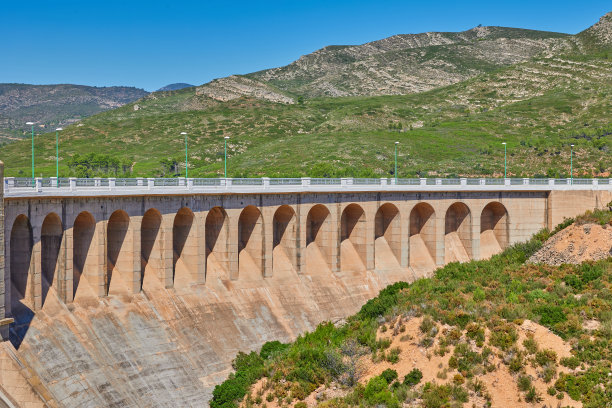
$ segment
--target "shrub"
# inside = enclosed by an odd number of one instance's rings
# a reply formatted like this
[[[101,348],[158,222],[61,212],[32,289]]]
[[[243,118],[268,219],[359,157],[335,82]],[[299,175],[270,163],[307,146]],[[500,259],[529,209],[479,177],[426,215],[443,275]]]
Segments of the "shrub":
[[[526,394],[525,397],[525,401],[531,403],[537,403],[542,401],[541,397],[537,392],[534,386],[531,386],[529,390]]]
[[[249,386],[263,375],[263,360],[257,353],[253,352],[247,354],[239,352],[232,365],[236,372],[230,375],[228,379],[221,384],[216,386],[213,391],[213,397],[210,403],[211,408],[234,408],[237,401],[241,399],[246,395]]]
[[[510,323],[501,323],[494,327],[491,334],[490,340],[491,344],[505,351],[514,345],[518,338],[518,334],[514,328]]]
[[[435,325],[435,324],[431,318],[432,317],[426,316],[425,316],[422,321],[419,327],[420,330],[423,334],[428,335],[432,332],[431,331]]]
[[[305,402],[301,401],[299,402],[297,402],[294,406],[294,408],[308,408],[307,404]]]
[[[571,356],[573,357],[565,357],[561,358],[560,363],[563,366],[567,367],[571,369],[576,369],[580,364],[580,360],[575,356]]]
[[[404,377],[403,384],[408,385],[406,386],[412,387],[418,384],[421,380],[423,376],[422,372],[419,369],[415,368],[412,370]]]
[[[536,352],[535,359],[538,365],[543,367],[550,363],[556,363],[557,359],[557,357],[556,353],[552,350],[548,349]]]
[[[382,372],[380,376],[385,379],[385,381],[389,384],[390,384],[395,380],[398,378],[398,374],[396,370],[391,369],[387,369]]]
[[[566,321],[567,317],[561,307],[552,305],[543,305],[534,309],[535,313],[540,316],[540,324],[551,327],[558,323]]]
[[[392,349],[391,349],[386,356],[386,360],[391,363],[394,364],[398,363],[399,361],[400,348],[396,347]]]
[[[391,285],[382,290],[377,297],[370,300],[362,307],[358,314],[363,318],[368,318],[372,319],[385,314],[389,309],[397,304],[397,294],[403,289],[409,287],[409,284],[405,282],[398,282]]]
[[[260,353],[260,357],[265,360],[287,349],[289,346],[288,344],[284,344],[278,341],[271,341],[265,343],[262,347]]]
[[[399,402],[395,396],[391,392],[388,388],[388,384],[382,376],[376,376],[369,380],[363,392],[363,397],[369,405],[376,405],[383,404],[387,406],[387,408],[395,408],[399,407]]]
[[[531,337],[528,337],[530,338],[526,338],[523,342],[523,345],[526,350],[529,354],[535,354],[538,350],[538,345],[536,340]]]

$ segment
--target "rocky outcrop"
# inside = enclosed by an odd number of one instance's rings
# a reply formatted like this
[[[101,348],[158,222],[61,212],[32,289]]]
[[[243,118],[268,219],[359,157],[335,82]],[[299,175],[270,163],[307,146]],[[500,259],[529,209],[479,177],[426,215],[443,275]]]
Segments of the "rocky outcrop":
[[[208,97],[217,101],[225,102],[243,97],[252,97],[273,102],[290,104],[294,103],[293,98],[287,96],[264,83],[244,77],[234,75],[229,77],[218,79],[196,88],[196,95],[203,95]]]

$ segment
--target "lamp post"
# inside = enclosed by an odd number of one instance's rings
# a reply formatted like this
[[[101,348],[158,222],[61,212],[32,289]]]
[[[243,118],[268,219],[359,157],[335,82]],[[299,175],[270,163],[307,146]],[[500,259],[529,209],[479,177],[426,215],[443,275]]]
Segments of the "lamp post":
[[[61,127],[56,129],[56,183],[58,188],[59,186],[59,135],[58,137],[59,131],[60,131],[64,130]]]
[[[187,180],[188,176],[188,149],[187,134],[186,132],[182,132],[179,134],[184,135],[185,145],[185,161],[186,175],[185,177]]]
[[[506,142],[502,142],[502,143],[504,146],[504,179],[507,178],[507,151],[506,146],[507,146]]]
[[[571,150],[570,157],[570,184],[574,185],[573,184],[573,150],[574,144],[571,144],[570,146]]]
[[[395,179],[395,183],[397,186],[397,178],[398,180],[397,171],[397,152],[399,141],[396,141],[395,144],[395,167],[394,171]]]
[[[229,136],[225,136],[224,139],[224,177],[227,178],[227,141],[229,138]]]
[[[32,164],[31,162],[32,170],[32,183],[34,183],[35,177],[34,153],[34,123],[32,122],[26,122],[27,125],[31,125],[31,156]]]

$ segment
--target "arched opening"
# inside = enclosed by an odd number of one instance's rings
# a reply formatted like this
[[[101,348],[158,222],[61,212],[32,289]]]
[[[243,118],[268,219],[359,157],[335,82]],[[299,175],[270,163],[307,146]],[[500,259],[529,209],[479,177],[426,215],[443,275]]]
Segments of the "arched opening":
[[[227,215],[225,211],[222,207],[214,207],[209,211],[205,221],[206,259],[206,281],[210,278],[229,279],[229,231],[229,227]]]
[[[149,288],[159,288],[163,280],[163,267],[161,241],[161,235],[160,231],[162,219],[161,213],[156,209],[153,208],[146,211],[142,219],[141,226],[141,276],[140,287],[144,289]]]
[[[487,259],[500,252],[508,246],[509,241],[508,214],[504,205],[498,202],[491,202],[485,206],[481,214],[480,252],[481,259]]]
[[[15,220],[11,229],[10,244],[10,252],[11,314],[15,321],[10,325],[9,334],[9,338],[14,347],[18,348],[24,337],[34,316],[33,308],[34,309],[32,269],[32,261],[33,239],[32,228],[28,218],[24,215],[19,215]]]
[[[175,287],[180,286],[187,286],[196,280],[194,278],[197,273],[197,266],[198,262],[197,255],[197,235],[194,221],[195,217],[193,212],[188,207],[183,207],[177,213],[174,219],[173,228],[173,278]]]
[[[341,218],[341,243],[340,247],[341,255],[340,259],[341,263],[341,269],[347,271],[360,271],[366,269],[366,220],[365,213],[361,206],[354,204],[350,204],[343,210]]]
[[[260,211],[256,206],[249,205],[243,209],[240,215],[238,223],[238,236],[239,240],[238,244],[239,260],[239,275],[241,278],[246,277],[257,278],[262,277],[264,254],[263,237],[264,233],[262,216]]]
[[[117,210],[111,214],[107,224],[107,271],[105,277],[105,295],[126,292],[131,281],[134,268],[133,255],[131,240],[127,239],[128,231],[130,227],[130,220],[128,214],[122,210]]]
[[[305,266],[306,271],[310,273],[331,272],[331,261],[333,240],[332,239],[332,226],[330,212],[325,205],[317,204],[311,208],[307,215],[306,226],[306,243]]]
[[[401,250],[401,222],[398,208],[394,204],[386,203],[381,206],[378,210],[375,217],[375,268],[378,270],[387,270],[400,268]]]
[[[57,278],[56,275],[59,269],[58,264],[59,256],[63,234],[63,228],[61,220],[58,215],[54,213],[50,213],[45,218],[42,225],[41,233],[41,301],[44,306],[49,291],[53,286]]]
[[[273,273],[276,277],[278,273],[293,272],[297,272],[297,231],[296,214],[292,207],[287,205],[281,205],[274,214],[273,225]]]
[[[435,212],[432,206],[426,203],[418,203],[412,210],[410,214],[410,225],[409,229],[410,245],[410,265],[416,273],[425,273],[430,272],[436,269],[435,254],[436,254],[435,223]]]
[[[95,274],[98,267],[97,258],[94,253],[97,243],[94,236],[96,225],[94,217],[89,212],[81,212],[75,220],[73,230],[73,298],[77,297],[79,287],[83,276],[87,276],[90,274]],[[95,292],[90,294],[95,295]]]
[[[471,216],[469,208],[464,203],[456,202],[449,207],[446,213],[445,220],[445,263],[456,262],[469,262],[472,256]]]

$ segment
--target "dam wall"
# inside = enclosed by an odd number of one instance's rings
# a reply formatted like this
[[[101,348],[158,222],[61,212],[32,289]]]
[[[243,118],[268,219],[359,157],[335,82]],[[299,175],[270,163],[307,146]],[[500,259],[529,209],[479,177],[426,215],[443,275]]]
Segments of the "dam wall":
[[[0,284],[2,320],[14,322],[3,325],[4,348],[0,351],[0,362],[8,360],[19,374],[5,389],[15,401],[16,383],[30,406],[84,407],[207,406],[213,387],[227,377],[237,351],[257,350],[267,340],[289,341],[323,321],[339,321],[356,311],[388,284],[430,276],[436,268],[450,262],[486,258],[567,216],[573,216],[612,200],[611,190],[560,191],[500,188],[496,191],[443,191],[344,191],[336,188],[324,191],[139,194],[15,194],[4,197],[3,256],[5,266]]]

